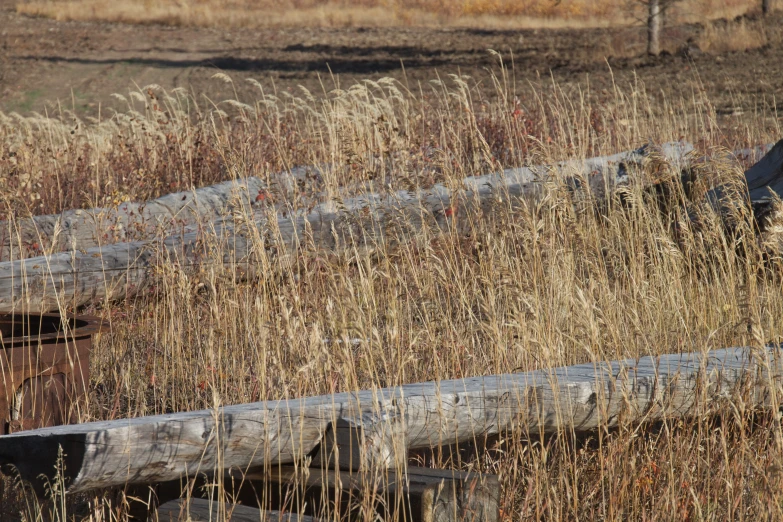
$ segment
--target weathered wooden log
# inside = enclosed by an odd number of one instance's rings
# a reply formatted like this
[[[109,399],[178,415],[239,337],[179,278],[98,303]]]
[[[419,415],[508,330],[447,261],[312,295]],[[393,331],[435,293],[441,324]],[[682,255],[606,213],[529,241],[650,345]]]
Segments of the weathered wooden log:
[[[44,252],[57,252],[69,250],[80,250],[122,242],[147,239],[156,236],[164,237],[176,232],[184,227],[208,222],[235,212],[251,212],[267,207],[271,189],[288,195],[297,193],[299,185],[306,183],[310,176],[318,176],[327,166],[312,167],[297,167],[288,172],[279,173],[272,176],[272,185],[257,177],[251,177],[223,182],[212,186],[169,194],[147,202],[122,202],[114,208],[103,208],[68,210],[60,214],[36,216],[12,222],[0,222],[0,260],[14,260],[39,255]]]
[[[348,248],[368,250],[392,243],[423,231],[468,230],[474,225],[473,218],[492,214],[497,205],[542,195],[545,181],[554,177],[565,182],[575,190],[588,186],[585,192],[602,193],[619,184],[627,183],[632,172],[646,161],[652,149],[647,147],[632,152],[582,161],[564,163],[556,167],[511,169],[503,173],[465,179],[463,189],[452,191],[440,184],[426,191],[371,194],[338,202],[332,201],[320,204],[307,214],[239,216],[214,222],[208,226],[185,227],[181,233],[159,240],[122,243],[11,262],[0,263],[0,311],[37,311],[78,306],[99,300],[114,300],[136,294],[152,280],[150,269],[167,263],[182,266],[194,265],[207,261],[235,265],[240,272],[259,266],[259,255],[284,255],[297,252],[301,246],[338,251]],[[665,146],[656,153],[679,168],[691,146],[676,143]]]
[[[269,473],[250,473],[238,478],[253,483],[255,492],[265,487],[273,498],[284,499],[307,508],[307,512],[327,520],[367,520],[355,517],[356,505],[366,504],[369,496],[381,520],[420,522],[496,522],[500,520],[499,506],[500,488],[497,475],[409,466],[398,469],[358,472],[286,466],[272,468]]]
[[[743,188],[750,203],[754,206],[754,210],[760,210],[777,197],[783,196],[783,139],[777,143],[734,152],[734,156],[741,161],[746,161],[750,158],[760,158],[745,171],[744,184]],[[731,190],[724,186],[719,186],[710,190],[707,195],[707,199],[714,207],[719,208],[724,202],[724,196]],[[760,156],[759,152],[765,152]]]
[[[750,199],[753,202],[760,202],[774,194],[779,196],[783,194],[783,140],[769,147],[767,151],[762,158],[746,171],[745,176]]]
[[[746,408],[780,406],[774,398],[783,377],[783,353],[779,347],[755,348],[731,348],[699,353],[650,356],[611,362],[599,362],[539,371],[404,385],[400,387],[229,406],[213,411],[199,411],[48,428],[0,436],[0,463],[14,467],[24,480],[37,481],[39,476],[52,477],[61,447],[68,491],[78,491],[126,484],[163,482],[198,473],[251,468],[305,461],[339,418],[365,419],[365,433],[376,431],[399,439],[391,448],[427,448],[475,440],[512,429],[539,435],[564,430],[582,431],[622,423],[686,417],[710,412],[712,407],[741,404]],[[367,455],[383,455],[386,449],[368,447]],[[388,436],[365,438],[386,445]]]
[[[158,507],[156,522],[259,522],[317,522],[313,517],[273,511],[262,512],[258,509],[242,505],[227,503],[220,504],[216,501],[210,501],[203,499],[194,498],[186,501],[182,499],[170,501]]]
[[[401,425],[394,426],[373,415],[358,417],[342,417],[332,423],[323,438],[308,470],[303,474],[301,468],[291,467],[273,468],[267,479],[286,485],[286,496],[302,497],[308,505],[323,505],[323,499],[339,499],[344,506],[334,506],[341,516],[354,498],[362,499],[362,490],[380,491],[384,500],[378,507],[384,520],[411,520],[415,522],[498,522],[500,489],[497,475],[430,469],[409,465],[405,434],[400,432]],[[300,494],[290,492],[293,486],[303,490]],[[252,480],[258,476],[250,474],[244,478]]]
[[[47,252],[82,250],[112,244],[167,236],[194,225],[203,224],[237,212],[252,215],[268,208],[270,186],[259,177],[247,177],[193,190],[169,194],[148,202],[122,202],[115,208],[102,208],[71,210],[55,215],[36,216],[14,222],[0,222],[0,261],[21,259]],[[644,148],[635,151],[597,158],[564,162],[555,166],[526,167],[519,169],[507,169],[502,177],[532,180],[542,178],[552,169],[567,170],[574,174],[581,172],[587,175],[605,171],[609,165],[617,165],[616,182],[621,181],[632,165],[638,165],[648,151]],[[328,166],[300,167],[273,176],[276,190],[288,194],[297,193],[299,184],[305,184],[310,176],[319,176]],[[663,147],[663,154],[681,163],[692,148],[689,144],[668,144]],[[471,177],[465,180],[466,187],[474,188],[484,183],[497,183],[498,173],[485,176]],[[284,205],[271,205],[276,211],[284,210]],[[351,211],[350,200],[346,208]]]

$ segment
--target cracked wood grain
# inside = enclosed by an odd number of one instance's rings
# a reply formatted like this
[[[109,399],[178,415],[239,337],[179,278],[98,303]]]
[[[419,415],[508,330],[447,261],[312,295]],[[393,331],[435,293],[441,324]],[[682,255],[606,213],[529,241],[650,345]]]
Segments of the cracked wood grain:
[[[363,427],[371,434],[363,439],[381,447],[367,447],[367,454],[383,456],[389,433],[395,434],[394,446],[408,450],[448,445],[477,439],[509,430],[520,430],[535,435],[567,430],[582,431],[629,422],[638,422],[700,415],[734,403],[751,409],[773,405],[772,395],[779,389],[783,372],[782,352],[777,346],[760,349],[732,348],[704,352],[643,357],[618,361],[589,363],[545,370],[403,385],[399,387],[229,406],[213,411],[199,411],[31,430],[0,437],[0,461],[17,469],[22,479],[30,481],[52,476],[59,446],[63,448],[69,492],[134,483],[155,483],[206,472],[253,468],[304,461],[339,419],[378,419],[375,425],[367,421]],[[371,436],[373,429],[384,436]]]
[[[414,192],[400,191],[389,194],[370,194],[337,202],[331,201],[318,205],[309,212],[287,215],[260,213],[248,219],[244,216],[219,219],[208,224],[183,227],[180,233],[160,239],[122,243],[0,263],[0,312],[35,312],[77,307],[91,302],[127,298],[147,288],[153,280],[155,268],[166,265],[186,268],[212,262],[236,267],[237,275],[242,277],[268,264],[270,257],[277,261],[306,247],[337,252],[352,248],[366,252],[403,241],[422,232],[469,231],[477,219],[489,217],[500,206],[517,204],[521,199],[541,197],[545,181],[556,178],[582,194],[600,194],[629,181],[631,174],[647,160],[653,149],[645,148],[616,155],[564,163],[555,167],[510,169],[502,173],[465,179],[463,188],[453,191],[441,185]],[[674,142],[654,152],[679,168],[691,146]]]
[[[45,251],[49,253],[74,250],[82,250],[117,243],[173,234],[185,227],[206,223],[236,212],[252,213],[264,209],[264,201],[257,196],[267,193],[271,188],[267,182],[257,177],[247,177],[197,189],[168,194],[148,202],[122,202],[114,208],[100,208],[68,210],[60,214],[36,216],[11,222],[0,222],[0,260],[22,259]],[[298,184],[303,184],[311,172],[319,173],[325,166],[313,167],[297,167],[288,172],[278,173],[272,176],[272,183],[277,190],[287,194],[295,193]]]

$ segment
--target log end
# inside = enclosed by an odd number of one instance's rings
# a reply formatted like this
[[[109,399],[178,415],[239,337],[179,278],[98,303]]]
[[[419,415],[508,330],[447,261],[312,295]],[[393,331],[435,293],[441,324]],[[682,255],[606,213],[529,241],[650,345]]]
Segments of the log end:
[[[59,440],[47,440],[46,436],[29,437],[21,433],[0,436],[0,470],[3,474],[28,482],[39,498],[47,497],[53,486],[59,482],[69,488],[75,477],[79,475],[85,457],[85,435],[70,436]]]

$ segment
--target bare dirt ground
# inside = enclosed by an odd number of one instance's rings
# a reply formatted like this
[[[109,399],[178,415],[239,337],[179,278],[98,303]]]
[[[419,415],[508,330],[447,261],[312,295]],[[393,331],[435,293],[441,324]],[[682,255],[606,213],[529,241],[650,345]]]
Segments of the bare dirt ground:
[[[613,80],[621,84],[641,80],[650,92],[687,96],[704,89],[721,114],[728,116],[744,110],[773,111],[774,100],[783,98],[783,46],[774,44],[753,50],[716,55],[683,52],[689,39],[698,36],[699,26],[682,26],[668,29],[664,39],[669,50],[657,59],[643,56],[643,29],[489,30],[418,28],[332,28],[228,30],[55,21],[16,15],[11,1],[0,0],[0,110],[21,112],[50,110],[58,104],[81,113],[94,113],[107,107],[121,108],[111,94],[155,83],[167,89],[182,87],[218,102],[234,95],[231,88],[211,77],[220,70],[232,77],[240,99],[251,100],[257,95],[245,78],[255,78],[267,89],[295,91],[300,84],[315,93],[369,78],[395,77],[416,88],[417,83],[454,73],[467,74],[480,81],[488,81],[490,68],[497,70],[497,60],[486,50],[493,49],[503,53],[507,64],[513,55],[514,78],[519,85],[553,79],[566,88],[584,88],[589,83],[592,92],[610,88]],[[782,30],[783,17],[779,16],[766,22],[769,34]]]

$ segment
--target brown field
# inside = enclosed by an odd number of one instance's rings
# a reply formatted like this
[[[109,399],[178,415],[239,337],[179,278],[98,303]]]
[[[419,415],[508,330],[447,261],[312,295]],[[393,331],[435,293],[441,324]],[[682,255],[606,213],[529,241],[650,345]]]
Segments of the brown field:
[[[664,56],[645,57],[643,31],[637,26],[586,27],[609,8],[609,2],[466,2],[454,13],[450,2],[340,3],[306,29],[293,19],[263,21],[242,2],[83,2],[0,3],[0,219],[116,204],[248,175],[265,176],[293,166],[329,163],[342,166],[341,175],[313,181],[306,191],[334,194],[343,186],[375,190],[449,182],[502,167],[618,152],[647,143],[686,139],[707,154],[783,138],[776,102],[783,97],[783,17],[718,20],[698,25],[695,16],[716,10],[704,1],[687,22],[666,28]],[[303,251],[290,267],[270,262],[266,276],[240,283],[222,263],[191,270],[162,266],[156,287],[129,302],[97,305],[81,310],[107,318],[112,325],[93,351],[90,402],[82,420],[111,419],[425,381],[776,341],[783,335],[783,265],[767,256],[747,220],[730,235],[720,226],[674,232],[672,222],[684,223],[684,207],[666,216],[638,185],[629,189],[627,205],[610,204],[602,217],[579,208],[555,185],[542,204],[476,222],[472,235],[423,238],[367,256]],[[783,520],[783,437],[779,414],[748,411],[734,404],[686,421],[538,438],[523,431],[499,438],[487,452],[460,463],[438,463],[500,474],[504,520]],[[0,484],[0,520],[128,520],[122,491],[105,491],[39,502],[6,477]],[[542,17],[569,29],[507,29],[483,19],[484,27],[470,26],[466,17],[505,14]],[[710,164],[704,178],[723,181],[742,175],[739,164]],[[399,27],[416,8],[427,12],[426,25]],[[365,13],[395,12],[389,23],[364,25]],[[744,4],[723,4],[734,16]],[[695,41],[703,52],[686,51]]]
[[[602,27],[628,24],[643,15],[643,5],[633,0],[565,0],[556,2],[549,0],[344,0],[340,1],[304,0],[273,1],[269,0],[161,0],[128,0],[121,2],[105,2],[97,0],[28,0],[17,3],[17,13],[63,20],[139,23],[159,23],[172,25],[226,28],[252,27],[371,26],[455,26],[509,28],[525,28]],[[747,0],[692,0],[671,10],[669,15],[672,22],[679,23],[737,17],[756,7],[758,2]]]

